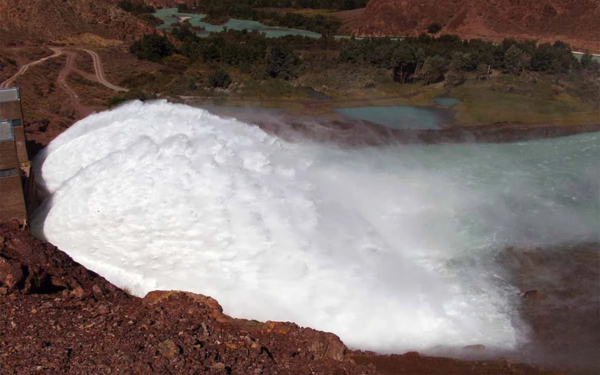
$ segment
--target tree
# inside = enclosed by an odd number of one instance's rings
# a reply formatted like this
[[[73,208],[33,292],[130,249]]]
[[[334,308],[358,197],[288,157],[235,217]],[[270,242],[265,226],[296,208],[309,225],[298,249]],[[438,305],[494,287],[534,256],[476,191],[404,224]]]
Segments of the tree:
[[[187,68],[189,64],[189,60],[185,57],[181,55],[177,54],[173,54],[163,60],[163,63],[169,67],[180,72],[184,72]]]
[[[232,84],[232,80],[229,74],[225,70],[220,69],[211,74],[208,79],[208,83],[209,87],[216,88],[227,88]]]
[[[296,66],[299,60],[293,53],[293,52],[281,46],[276,45],[271,48],[268,54],[267,61],[267,73],[274,78],[280,78],[286,80],[293,78],[295,74]]]
[[[430,24],[427,29],[429,34],[435,34],[439,33],[442,30],[443,26],[436,22],[431,24]]]
[[[582,55],[580,63],[583,68],[586,69],[591,66],[591,65],[593,61],[593,55],[588,51],[587,51]]]
[[[480,64],[477,66],[476,73],[478,79],[482,79],[484,80],[488,78],[491,67],[490,65],[486,64]]]
[[[405,83],[407,79],[411,78],[416,72],[417,64],[416,54],[413,48],[410,47],[403,44],[400,44],[395,50],[393,54],[392,60],[393,70],[393,78],[395,82]]]
[[[456,52],[453,56],[450,65],[449,71],[445,78],[446,78],[446,84],[453,86],[461,84],[465,81],[465,72],[470,69],[471,63],[471,59],[469,55],[460,52]]]
[[[505,52],[504,59],[504,64],[506,69],[510,72],[514,74],[518,74],[530,67],[531,61],[531,56],[526,53],[519,48],[515,45],[513,45]]]
[[[594,60],[593,55],[588,51],[587,50],[581,58],[581,60],[580,64],[582,68],[588,71],[596,72],[600,71],[600,64],[598,61]]]
[[[549,72],[554,74],[561,73],[565,73],[569,72],[572,66],[576,61],[573,56],[570,46],[564,42],[557,41],[552,45],[549,43],[545,43],[538,46],[533,55],[531,66],[532,70],[537,71]]]
[[[438,55],[434,55],[436,56],[431,56],[426,59],[420,73],[422,77],[426,84],[434,83],[443,80],[445,71],[447,70],[447,63],[445,59]]]
[[[140,40],[133,43],[130,48],[130,52],[136,55],[140,59],[144,59],[156,62],[160,61],[164,58],[171,55],[174,52],[175,48],[166,37],[155,34],[147,34]]]

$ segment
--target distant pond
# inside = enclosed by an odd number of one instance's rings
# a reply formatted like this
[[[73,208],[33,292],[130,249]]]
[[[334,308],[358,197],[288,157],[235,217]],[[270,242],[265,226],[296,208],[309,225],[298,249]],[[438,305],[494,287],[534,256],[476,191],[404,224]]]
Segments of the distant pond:
[[[178,21],[182,18],[188,19],[192,26],[202,27],[206,30],[197,32],[197,36],[205,37],[214,32],[223,32],[225,29],[242,31],[246,30],[250,32],[257,31],[269,38],[281,37],[291,35],[297,35],[315,38],[320,38],[321,34],[309,31],[297,29],[269,26],[256,21],[231,19],[224,25],[214,25],[201,21],[207,16],[202,14],[184,13],[178,12],[177,8],[158,9],[153,15],[161,20],[165,23],[158,27],[162,29],[171,30],[172,28],[171,24]]]
[[[451,107],[452,107],[462,102],[458,99],[449,97],[437,97],[433,99],[438,106]]]
[[[400,106],[364,106],[366,107],[342,108],[338,108],[334,111],[346,118],[364,120],[391,128],[396,129],[441,129],[443,124],[453,120],[453,113],[451,110],[432,107]]]

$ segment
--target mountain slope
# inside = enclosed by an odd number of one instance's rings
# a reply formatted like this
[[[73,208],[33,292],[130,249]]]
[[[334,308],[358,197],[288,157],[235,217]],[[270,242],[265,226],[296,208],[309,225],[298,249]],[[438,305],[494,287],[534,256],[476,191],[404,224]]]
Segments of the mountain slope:
[[[425,31],[430,24],[436,22],[445,27],[441,32],[457,34],[465,38],[484,38],[499,39],[510,37],[546,40],[564,40],[582,48],[600,49],[600,2],[593,0],[490,0],[485,2],[478,0],[371,0],[361,19],[350,25],[351,31],[358,36],[391,36],[417,34]]]
[[[153,30],[147,24],[118,8],[116,0],[30,0],[24,1],[0,0],[0,42],[16,42],[25,40],[36,41],[45,41],[58,40],[68,37],[88,33],[112,39],[131,39]]]

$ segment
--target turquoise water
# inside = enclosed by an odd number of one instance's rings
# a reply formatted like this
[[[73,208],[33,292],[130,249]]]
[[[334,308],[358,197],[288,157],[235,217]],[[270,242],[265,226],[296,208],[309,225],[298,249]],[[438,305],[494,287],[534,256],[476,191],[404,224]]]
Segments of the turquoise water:
[[[573,54],[577,60],[581,60],[581,59],[583,55],[581,54],[574,54],[576,53]],[[596,61],[600,62],[600,56],[593,56],[592,59]]]
[[[172,29],[171,24],[178,21],[178,17],[190,17],[189,21],[192,26],[203,27],[206,32],[197,32],[198,36],[206,36],[210,33],[217,32],[223,32],[225,29],[242,31],[244,30],[251,31],[257,31],[269,38],[273,38],[294,35],[305,36],[315,38],[320,38],[321,34],[304,30],[278,27],[268,26],[259,22],[247,20],[230,19],[225,25],[214,25],[201,21],[207,16],[202,14],[182,13],[178,12],[176,8],[158,9],[154,16],[164,21],[164,24],[158,27],[164,29]]]
[[[456,105],[461,102],[460,101],[459,99],[448,97],[438,97],[434,99],[434,100],[437,105],[442,106],[451,107]]]
[[[315,99],[321,100],[325,100],[327,101],[332,99],[328,96],[313,89],[308,89],[307,92],[307,94],[311,97]]]
[[[364,120],[389,127],[395,129],[440,129],[443,123],[451,120],[452,116],[452,111],[428,107],[400,106],[369,106],[365,107],[343,108],[335,109],[335,112],[347,118],[354,119]]]

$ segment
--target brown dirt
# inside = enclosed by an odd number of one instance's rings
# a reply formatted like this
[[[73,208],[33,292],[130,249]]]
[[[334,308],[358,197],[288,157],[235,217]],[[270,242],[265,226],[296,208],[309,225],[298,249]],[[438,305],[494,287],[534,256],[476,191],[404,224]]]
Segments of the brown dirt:
[[[151,292],[144,299],[131,296],[75,262],[68,256],[50,244],[35,239],[23,231],[7,225],[0,225],[0,310],[4,312],[0,324],[0,360],[4,372],[59,374],[65,373],[162,373],[261,374],[341,374],[545,374],[542,370],[504,360],[466,361],[422,356],[417,353],[392,356],[381,356],[371,353],[348,351],[336,335],[298,326],[292,323],[260,322],[232,318],[224,314],[218,302],[209,297],[184,292]]]
[[[121,48],[112,48],[107,50],[97,51],[103,62],[105,74],[108,80],[117,85],[128,87],[128,80],[131,80],[134,75],[146,73],[153,73],[165,68],[164,65],[139,59],[133,55],[128,50]]]
[[[494,0],[488,1],[470,0],[466,1],[446,0],[407,0],[403,1],[389,0],[371,0],[360,19],[350,21],[347,27],[360,36],[396,36],[413,35],[425,32],[430,24],[437,22],[444,26],[442,33],[457,34],[463,38],[482,38],[496,41],[509,37],[521,39],[533,39],[552,42],[557,39],[569,42],[577,48],[600,51],[600,3],[595,0],[566,1],[562,0]]]
[[[75,121],[80,118],[76,110],[72,106],[68,95],[57,82],[59,73],[66,63],[67,57],[63,55],[32,67],[15,81],[15,85],[21,87],[22,101],[28,140],[33,143],[39,143],[45,145],[67,128]]]
[[[107,101],[116,93],[114,92],[90,77],[82,75],[79,71],[73,70],[67,79],[67,83],[75,92],[79,93],[79,101],[84,107],[93,108],[98,110],[102,110],[105,108]]]
[[[38,60],[53,54],[53,52],[45,47],[37,46],[27,46],[29,47],[11,48],[5,48],[0,51],[0,82],[3,82],[13,76],[23,66],[27,64]]]
[[[63,50],[63,52],[67,57],[64,67],[60,71],[57,80],[58,83],[69,96],[72,108],[74,108],[77,113],[79,118],[83,118],[94,112],[94,109],[86,106],[81,103],[79,96],[69,85],[67,82],[67,78],[73,69],[77,53],[73,51]]]
[[[94,0],[44,0],[12,1],[2,0],[0,4],[0,45],[5,44],[12,45],[29,42],[35,42],[54,41],[86,33],[95,34],[109,39],[130,40],[155,31],[155,29],[117,7],[117,1],[109,0],[98,1]]]
[[[90,114],[107,108],[107,100],[117,93],[100,83],[94,68],[93,60],[90,54],[75,47],[71,49],[63,47],[51,47],[56,51],[61,51],[62,55],[42,62],[29,68],[25,73],[17,77],[11,86],[21,86],[27,136],[30,142],[30,152],[34,155],[44,146],[74,123]],[[54,53],[49,49],[38,47],[13,47],[0,49],[0,55],[16,60],[14,68],[8,69],[1,82],[15,74],[20,66],[40,59]],[[115,71],[119,71],[119,63],[114,60],[121,60],[124,53],[113,54],[105,52],[101,62],[104,66],[105,61],[111,61]],[[140,62],[130,55],[130,59],[122,58],[125,65],[133,60],[137,62],[130,67],[134,70],[144,66],[144,62]],[[115,51],[120,51],[118,47],[108,47]],[[113,81],[108,78],[109,84]]]
[[[78,53],[75,59],[75,67],[79,72],[79,73],[83,72],[89,75],[89,77],[95,79],[95,73],[93,59],[89,54],[85,53]],[[85,77],[88,78],[88,76]]]

